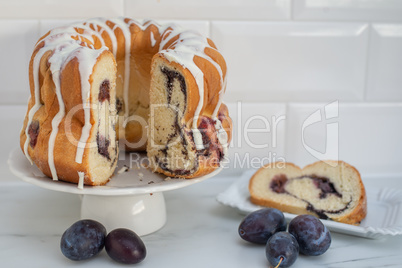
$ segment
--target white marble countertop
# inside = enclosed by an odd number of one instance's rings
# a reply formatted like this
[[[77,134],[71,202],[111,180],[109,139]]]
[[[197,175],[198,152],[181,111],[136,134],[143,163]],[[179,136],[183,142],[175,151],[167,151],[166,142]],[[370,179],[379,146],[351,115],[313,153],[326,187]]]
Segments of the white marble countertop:
[[[263,246],[252,245],[240,239],[237,233],[237,228],[243,216],[233,209],[219,204],[215,199],[216,195],[226,189],[236,178],[219,176],[182,189],[165,192],[168,218],[166,225],[157,232],[143,237],[148,253],[146,259],[137,266],[146,267],[268,267]],[[118,265],[109,258],[105,251],[93,259],[82,262],[74,262],[67,259],[61,254],[59,247],[61,234],[80,217],[80,200],[77,195],[50,191],[19,181],[0,182],[0,215],[2,215],[0,223],[0,259],[3,267],[69,267],[73,265],[84,267],[113,267]],[[373,240],[332,233],[332,245],[324,255],[317,257],[300,256],[293,267],[401,267],[402,259],[400,252],[402,245],[402,236],[388,237],[378,240]],[[398,178],[386,179],[388,186],[402,189],[402,181]],[[385,182],[373,178],[369,185],[381,185]]]
[[[7,115],[0,117],[0,124],[8,130],[1,133],[0,173],[0,267],[115,267],[120,265],[111,260],[104,251],[94,259],[82,262],[73,262],[64,257],[59,248],[60,239],[63,232],[80,217],[80,200],[77,195],[50,191],[21,181],[13,176],[9,170],[6,162],[10,151],[18,145],[20,125],[27,107],[19,106],[0,106],[0,114]],[[146,260],[136,266],[143,267],[268,267],[263,246],[253,245],[241,240],[237,233],[237,228],[243,216],[233,209],[219,204],[215,199],[217,194],[225,190],[239,175],[229,176],[225,173],[197,184],[165,193],[168,219],[166,225],[157,232],[143,237],[147,250]],[[300,256],[293,267],[402,267],[402,236],[388,237],[378,240],[373,240],[340,234],[332,232],[332,245],[324,255],[317,257]],[[402,177],[385,178],[375,177],[367,177],[363,180],[370,180],[370,187],[388,187],[402,189]]]

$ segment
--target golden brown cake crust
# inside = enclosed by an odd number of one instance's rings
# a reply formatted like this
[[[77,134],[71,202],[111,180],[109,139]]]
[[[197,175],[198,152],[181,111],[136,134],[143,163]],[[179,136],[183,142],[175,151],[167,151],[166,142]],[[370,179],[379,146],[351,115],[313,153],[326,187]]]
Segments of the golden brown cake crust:
[[[262,173],[264,169],[281,168],[293,167],[297,170],[302,174],[302,171],[308,168],[324,163],[323,161],[319,161],[305,167],[302,169],[296,165],[292,163],[286,162],[276,162],[268,164],[260,168],[251,178],[249,183],[250,201],[257,205],[276,208],[284,212],[296,214],[307,214],[316,215],[315,213],[308,210],[307,211],[305,207],[295,206],[288,204],[279,203],[269,199],[260,198],[255,194],[254,187],[255,182],[259,176],[263,176]],[[349,164],[343,161],[338,161],[328,160],[324,162],[333,164],[342,165],[352,170],[358,179],[358,183],[360,188],[360,195],[357,204],[354,209],[347,214],[339,217],[331,217],[331,219],[340,222],[348,224],[357,225],[366,217],[367,213],[367,199],[365,189],[360,174],[356,168]]]

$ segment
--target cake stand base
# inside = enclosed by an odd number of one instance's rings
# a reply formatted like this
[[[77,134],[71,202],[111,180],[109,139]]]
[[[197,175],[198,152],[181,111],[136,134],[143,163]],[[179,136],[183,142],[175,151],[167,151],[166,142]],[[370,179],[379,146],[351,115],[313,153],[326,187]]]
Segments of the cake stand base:
[[[113,178],[106,185],[100,186],[86,186],[82,188],[78,188],[76,184],[69,183],[61,181],[54,181],[45,176],[35,165],[31,165],[19,148],[15,148],[10,154],[8,161],[9,166],[12,173],[29,183],[39,186],[46,189],[68,193],[76,194],[82,197],[81,212],[81,218],[97,220],[105,226],[109,232],[117,228],[127,228],[142,236],[152,233],[163,227],[166,222],[166,207],[163,192],[178,189],[203,181],[216,175],[223,169],[222,167],[209,174],[196,178],[190,179],[168,178],[164,175],[152,172],[153,171],[145,167],[140,163],[147,163],[146,154],[130,153],[121,154],[117,164],[120,168],[116,169]]]
[[[117,228],[127,228],[134,231],[139,236],[147,235],[156,231],[163,227],[166,222],[166,209],[164,197],[162,192],[155,192],[157,193],[147,194],[126,195],[116,196],[88,195],[83,195],[81,207],[81,219],[92,219],[101,222],[109,232]]]

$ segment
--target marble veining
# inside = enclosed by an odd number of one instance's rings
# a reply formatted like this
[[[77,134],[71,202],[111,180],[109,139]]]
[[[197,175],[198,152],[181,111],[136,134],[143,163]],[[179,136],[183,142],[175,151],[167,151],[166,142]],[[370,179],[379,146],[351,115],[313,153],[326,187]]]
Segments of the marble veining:
[[[148,254],[141,267],[150,267],[268,267],[263,247],[252,245],[240,239],[237,233],[238,226],[243,216],[233,209],[219,204],[215,199],[216,195],[226,189],[237,178],[218,175],[218,176],[194,185],[165,193],[168,220],[164,228],[157,232],[143,237],[144,242],[147,247]],[[0,214],[7,216],[0,219],[0,259],[3,267],[69,267],[74,264],[63,256],[59,249],[60,238],[65,229],[79,218],[80,200],[78,195],[61,193],[43,189],[26,183],[18,182],[0,182]],[[293,267],[401,267],[402,259],[400,252],[402,245],[402,237],[398,236],[377,240],[370,240],[336,233],[332,233],[332,245],[328,252],[319,257],[300,256]],[[81,263],[81,267],[115,267],[115,263],[111,261],[104,251],[92,260]],[[402,180],[395,178],[388,181],[396,188],[402,188]],[[384,180],[378,180],[379,185]]]

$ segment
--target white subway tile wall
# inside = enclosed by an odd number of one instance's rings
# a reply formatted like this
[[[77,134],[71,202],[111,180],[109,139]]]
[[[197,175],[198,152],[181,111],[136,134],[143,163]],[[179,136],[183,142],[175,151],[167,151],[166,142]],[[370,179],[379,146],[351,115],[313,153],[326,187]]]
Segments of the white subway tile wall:
[[[39,21],[39,37],[43,36],[44,35],[49,32],[49,30],[59,27],[64,27],[82,20],[84,20],[84,18],[80,19],[43,19]]]
[[[402,131],[402,104],[368,103],[333,103],[332,107],[325,108],[332,105],[325,103],[291,103],[287,115],[286,160],[302,165],[306,165],[320,159],[333,159],[337,157],[356,166],[363,175],[371,174],[402,173],[402,162],[399,155],[402,149],[401,135]],[[322,120],[315,120],[318,113]]]
[[[23,120],[27,110],[27,107],[20,105],[10,106],[0,105],[1,121],[7,127],[7,130],[2,132],[1,137],[3,141],[1,145],[1,150],[3,151],[0,155],[0,181],[9,180],[16,177],[12,175],[10,169],[9,171],[7,160],[10,152],[16,148],[19,148],[19,137],[21,128],[12,128],[7,126],[12,126],[18,125],[14,122],[17,122],[22,127]],[[6,127],[3,127],[4,130]]]
[[[194,30],[205,36],[210,36],[210,22],[205,20],[189,20],[159,19],[152,19],[158,22],[156,23],[163,24],[175,24],[185,29],[189,29]]]
[[[16,104],[27,103],[29,95],[28,68],[31,54],[38,37],[39,25],[38,21],[34,20],[0,20],[0,60],[1,58],[0,68],[1,94],[0,103],[5,104]]]
[[[237,102],[227,104],[233,123],[233,135],[229,150],[229,161],[226,166],[232,169],[244,169],[257,168],[264,164],[274,161],[284,160],[285,152],[286,103],[251,103]]]
[[[293,0],[293,18],[297,20],[319,20],[326,21],[330,20],[345,21],[402,21],[402,1],[396,0],[348,0],[344,1],[340,0]]]
[[[374,101],[402,101],[402,24],[374,24],[372,27],[372,32],[370,40],[370,50],[367,79],[368,79],[367,90],[367,99]]]
[[[124,8],[124,0],[67,0],[69,1],[61,0],[20,0],[16,1],[10,0],[0,0],[0,18],[19,19],[43,19],[41,18],[56,19],[85,18],[90,17],[100,17],[98,16],[109,17],[122,16]]]
[[[209,21],[201,20],[172,20],[166,19],[168,20],[155,20],[161,24],[175,24],[180,26],[185,29],[189,29],[197,31],[202,34],[206,36],[210,36],[210,26]],[[85,17],[80,19],[58,19],[60,20],[52,19],[46,19],[40,20],[40,32],[39,30],[40,36],[46,34],[50,30],[57,27],[67,26],[68,25],[85,20]],[[144,21],[144,19],[137,19],[139,22]]]
[[[340,99],[340,100],[357,101],[363,100],[365,81],[368,35],[368,25],[359,23],[355,24],[347,23],[275,22],[241,22],[222,21],[218,22],[212,22],[211,37],[222,50],[230,67],[228,79],[228,87],[231,92],[227,97],[227,101],[255,101],[257,96],[250,94],[245,95],[244,91],[258,93],[258,99],[263,98],[270,101],[310,101]]]
[[[225,98],[234,121],[234,135],[229,154],[230,162],[228,172],[251,167],[251,163],[241,166],[246,157],[264,162],[284,159],[302,165],[315,161],[326,156],[324,151],[337,151],[339,158],[351,162],[365,174],[380,173],[402,173],[402,162],[398,156],[402,148],[402,12],[402,1],[394,0],[371,1],[361,0],[340,1],[334,0],[257,0],[253,1],[237,0],[213,0],[199,1],[177,0],[103,0],[69,1],[27,0],[16,1],[0,0],[0,79],[2,83],[0,104],[3,109],[10,104],[25,104],[29,95],[28,74],[28,64],[35,41],[50,29],[90,17],[108,17],[127,16],[139,19],[154,19],[161,23],[172,22],[197,31],[212,38],[227,60],[229,81]],[[338,116],[326,120],[324,110],[338,109]],[[337,101],[338,108],[327,108],[332,101]],[[318,115],[317,110],[321,111],[321,121],[315,122]],[[337,143],[331,140],[337,133]],[[327,129],[333,134],[328,136]]]
[[[170,19],[185,19],[226,20],[289,20],[291,12],[291,0],[255,0],[251,1],[241,0],[205,0],[201,1],[171,0],[166,1],[156,0],[145,1],[143,0],[127,0],[125,7],[125,15],[130,17],[145,18]]]

